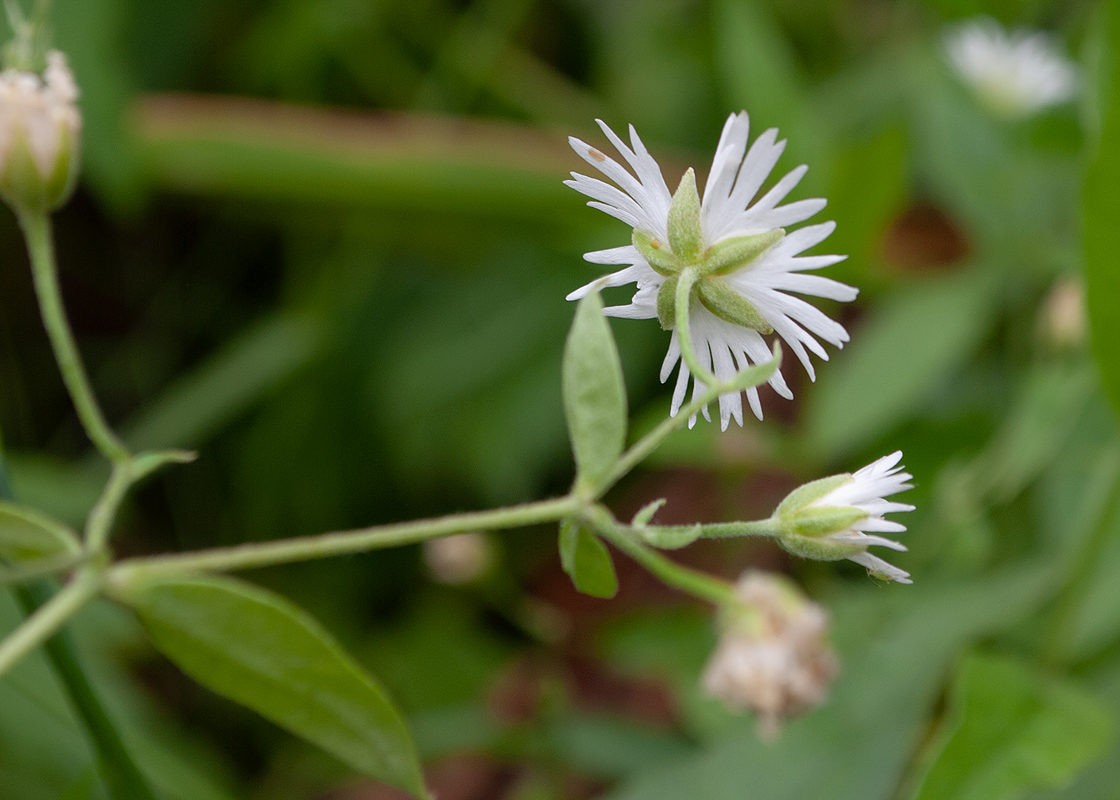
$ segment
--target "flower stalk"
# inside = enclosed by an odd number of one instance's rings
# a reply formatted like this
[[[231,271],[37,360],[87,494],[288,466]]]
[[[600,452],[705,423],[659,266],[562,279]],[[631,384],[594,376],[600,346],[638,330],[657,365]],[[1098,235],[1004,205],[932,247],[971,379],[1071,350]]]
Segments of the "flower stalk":
[[[129,460],[131,453],[107,423],[93,390],[70,328],[61,298],[49,215],[42,211],[21,211],[16,214],[25,237],[33,275],[35,289],[43,321],[63,380],[77,412],[80,421],[94,445],[106,458],[115,464]]]

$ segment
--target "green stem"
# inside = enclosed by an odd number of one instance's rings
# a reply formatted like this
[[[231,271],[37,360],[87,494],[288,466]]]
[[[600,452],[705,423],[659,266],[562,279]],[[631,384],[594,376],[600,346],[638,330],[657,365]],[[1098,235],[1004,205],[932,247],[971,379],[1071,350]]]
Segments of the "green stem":
[[[747,388],[760,385],[768,380],[775,370],[780,366],[782,355],[780,344],[775,343],[774,356],[772,360],[741,371],[732,379],[726,383],[715,381],[709,385],[701,395],[681,408],[676,415],[667,418],[628,449],[618,460],[612,468],[593,488],[593,497],[599,498],[616,483],[633,469],[651,453],[671,434],[685,425],[688,419],[724,393],[741,391]],[[682,353],[688,352],[682,338]]]
[[[92,442],[104,456],[115,463],[129,459],[129,451],[108,425],[93,392],[66,317],[59,289],[49,216],[44,212],[19,212],[18,217],[25,236],[37,295],[43,321],[65,384],[81,422]]]
[[[71,581],[27,618],[22,624],[0,641],[0,676],[36,647],[56,632],[71,617],[99,593],[103,587],[103,577],[93,572],[80,572]]]
[[[701,276],[692,268],[685,268],[679,276],[675,299],[675,321],[683,358],[694,378],[708,387],[716,387],[722,383],[709,369],[700,364],[693,347],[690,328],[690,310],[692,289]]]
[[[603,513],[595,515],[590,521],[599,533],[663,582],[688,594],[721,607],[737,601],[733,586],[725,581],[679,565],[637,539],[632,530],[616,521],[603,509]]]
[[[156,800],[156,797],[126,748],[122,739],[96,694],[85,673],[71,639],[65,630],[61,630],[45,642],[44,647],[49,660],[65,689],[95,748],[101,773],[109,791],[110,797],[121,800]],[[50,600],[53,593],[46,583],[16,588],[17,597],[26,614],[30,615]]]
[[[88,516],[85,531],[85,540],[87,552],[100,553],[104,548],[120,505],[134,481],[134,472],[131,458],[121,462],[115,462],[109,480],[105,486],[100,497]]]
[[[202,571],[234,571],[364,552],[376,549],[400,546],[469,531],[504,529],[560,520],[580,510],[581,502],[572,496],[565,497],[494,510],[464,513],[437,518],[261,543],[252,543],[180,554],[125,560],[108,571],[109,584],[118,586],[152,577]]]
[[[127,750],[120,735],[96,694],[84,670],[72,640],[65,629],[60,629],[44,645],[48,660],[59,679],[85,728],[97,754],[100,771],[114,800],[157,800]],[[41,582],[30,585],[14,587],[14,593],[25,614],[29,617],[51,600],[53,592],[49,583]],[[0,499],[11,500],[13,496],[6,474],[6,466],[0,441]]]
[[[669,526],[647,525],[647,529],[655,533],[670,537],[677,535],[683,535],[700,527],[702,538],[732,538],[745,537],[776,538],[782,534],[782,528],[772,519],[765,520],[718,523],[702,523],[697,525]]]

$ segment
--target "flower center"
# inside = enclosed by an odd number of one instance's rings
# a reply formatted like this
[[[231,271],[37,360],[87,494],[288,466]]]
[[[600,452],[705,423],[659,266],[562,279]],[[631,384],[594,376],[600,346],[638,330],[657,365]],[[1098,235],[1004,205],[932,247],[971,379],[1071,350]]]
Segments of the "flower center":
[[[720,319],[768,334],[774,330],[757,309],[737,291],[721,279],[749,266],[766,250],[784,237],[785,231],[779,228],[763,233],[727,238],[704,250],[700,218],[701,205],[696,185],[694,172],[691,168],[686,171],[672,200],[668,214],[668,243],[635,228],[631,242],[654,271],[667,278],[659,289],[657,301],[658,317],[663,328],[669,330],[675,327],[675,296],[680,273],[689,267],[699,276],[691,295]]]

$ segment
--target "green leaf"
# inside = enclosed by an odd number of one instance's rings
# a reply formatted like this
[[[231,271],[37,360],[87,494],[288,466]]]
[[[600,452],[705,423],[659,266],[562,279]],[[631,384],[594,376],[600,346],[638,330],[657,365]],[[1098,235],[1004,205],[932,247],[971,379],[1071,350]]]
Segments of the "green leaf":
[[[1003,657],[975,656],[968,659],[961,670],[951,712],[952,728],[914,796],[919,800],[950,797],[960,800],[1010,800],[1036,789],[1060,787],[1072,779],[1079,771],[1102,754],[1112,736],[1111,716],[1092,695],[1072,684],[1049,680],[1018,660]]]
[[[415,748],[404,722],[381,686],[351,658],[329,634],[304,611],[271,592],[225,577],[156,579],[123,589],[118,596],[138,614],[157,648],[199,683],[252,709],[281,726],[314,743],[358,771],[426,798]]]
[[[1115,301],[1120,295],[1120,268],[1117,263],[1117,255],[1120,251],[1120,193],[1115,189],[1120,183],[1120,13],[1114,4],[1104,4],[1101,9],[1105,14],[1108,35],[1102,52],[1099,80],[1105,91],[1100,94],[1100,131],[1095,154],[1088,166],[1083,192],[1084,226],[1084,248],[1087,288],[1087,303],[1095,357],[1100,368],[1103,384],[1115,408],[1120,409],[1120,349],[1116,346],[1120,338],[1120,307]]]
[[[824,459],[832,459],[870,443],[915,412],[951,371],[967,360],[987,330],[995,310],[995,281],[989,273],[975,268],[940,279],[923,281],[881,301],[874,315],[852,335],[853,344],[845,350],[844,357],[822,369],[818,387],[810,399],[807,417],[808,436],[812,446]]]
[[[605,475],[617,460],[623,449],[627,424],[627,403],[619,355],[609,326],[602,312],[602,302],[597,292],[592,292],[580,301],[566,344],[563,361],[563,402],[579,480],[593,483]]]
[[[62,523],[38,512],[10,502],[0,501],[0,558],[12,561],[23,561],[80,552],[81,548],[77,535]]]
[[[613,597],[617,591],[617,579],[610,554],[603,542],[597,537],[572,520],[561,522],[559,541],[561,560],[564,569],[580,592],[593,596],[603,598]]]

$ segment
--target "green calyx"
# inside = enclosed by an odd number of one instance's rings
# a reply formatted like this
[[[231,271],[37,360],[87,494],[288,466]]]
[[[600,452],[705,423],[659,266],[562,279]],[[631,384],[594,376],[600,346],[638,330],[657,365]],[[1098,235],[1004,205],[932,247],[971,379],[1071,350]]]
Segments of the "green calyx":
[[[700,218],[701,205],[693,170],[689,168],[683,177],[672,199],[668,215],[668,243],[635,228],[632,238],[633,245],[653,270],[668,279],[660,286],[657,301],[658,319],[664,329],[669,330],[675,328],[675,295],[680,273],[690,267],[698,277],[691,295],[720,319],[767,334],[774,331],[761,313],[739,293],[720,279],[747,267],[786,234],[782,229],[727,239],[704,250]]]
[[[827,495],[852,480],[851,474],[838,474],[807,483],[791,492],[778,506],[772,517],[782,532],[776,539],[781,547],[792,554],[812,560],[839,560],[864,551],[865,545],[834,540],[828,537],[848,529],[869,516],[868,512],[851,506],[831,505],[816,505]]]
[[[43,174],[33,155],[26,130],[23,125],[16,125],[6,158],[0,164],[0,197],[14,208],[38,213],[52,211],[68,199],[74,188],[78,172],[78,145],[77,136],[64,126],[59,127],[57,152],[48,174]]]

